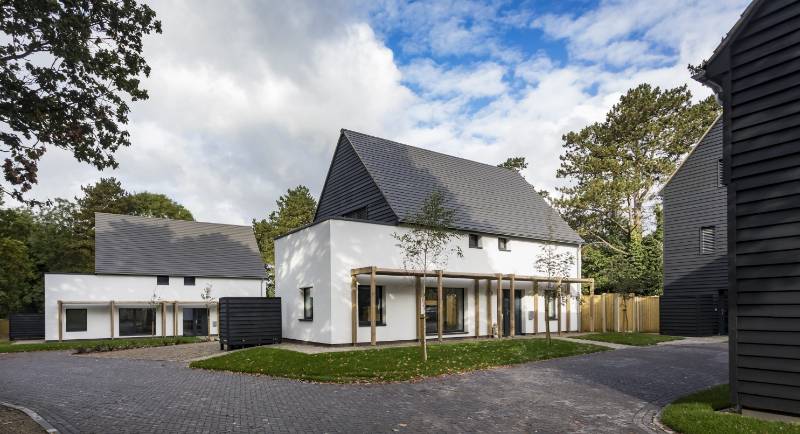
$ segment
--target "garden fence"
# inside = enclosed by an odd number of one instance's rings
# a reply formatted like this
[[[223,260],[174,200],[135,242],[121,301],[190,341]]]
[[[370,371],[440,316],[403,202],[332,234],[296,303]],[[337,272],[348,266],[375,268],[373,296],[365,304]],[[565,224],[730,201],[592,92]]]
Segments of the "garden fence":
[[[630,295],[626,296],[616,293],[605,293],[591,296],[587,295],[582,296],[581,311],[581,332],[587,332],[592,331],[591,322],[592,309],[594,313],[594,332],[600,332],[612,331],[617,332],[630,332],[659,333],[660,329],[659,314],[659,296],[636,296]]]

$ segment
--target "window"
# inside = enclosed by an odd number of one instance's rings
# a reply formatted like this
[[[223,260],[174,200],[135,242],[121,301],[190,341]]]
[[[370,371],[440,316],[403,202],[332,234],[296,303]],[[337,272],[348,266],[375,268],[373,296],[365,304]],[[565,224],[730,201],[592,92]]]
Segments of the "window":
[[[169,276],[157,276],[157,285],[169,285]]]
[[[155,317],[155,313],[153,309],[149,308],[119,308],[118,312],[119,322],[119,336],[126,336],[149,335],[154,335]]]
[[[300,320],[309,321],[313,320],[313,297],[311,294],[311,287],[301,288],[303,300],[303,318]]]
[[[343,217],[348,218],[363,220],[368,219],[368,208],[366,206],[350,211],[344,214]]]
[[[370,326],[370,285],[358,285],[358,310],[359,326]],[[385,310],[383,286],[376,286],[376,324],[381,326],[385,325],[385,319],[384,314]]]
[[[184,285],[187,286],[195,286],[195,277],[191,276],[187,276],[185,277],[184,278]]]
[[[709,226],[700,228],[700,254],[709,254],[714,252],[715,246],[715,226]]]
[[[76,332],[87,331],[87,309],[66,309],[66,332]]]
[[[443,288],[443,333],[453,333],[464,332],[464,288]],[[425,298],[426,334],[438,334],[438,293],[437,288],[430,288],[426,288]]]
[[[556,294],[554,291],[550,290],[545,292],[545,302],[547,303],[548,315],[548,320],[557,320],[558,316],[558,304]]]
[[[499,237],[498,240],[498,249],[501,251],[508,251],[508,240],[507,238]]]
[[[469,248],[482,248],[481,236],[476,234],[469,234]]]
[[[724,164],[722,159],[718,159],[717,170],[717,186],[722,188],[725,184],[724,183]]]

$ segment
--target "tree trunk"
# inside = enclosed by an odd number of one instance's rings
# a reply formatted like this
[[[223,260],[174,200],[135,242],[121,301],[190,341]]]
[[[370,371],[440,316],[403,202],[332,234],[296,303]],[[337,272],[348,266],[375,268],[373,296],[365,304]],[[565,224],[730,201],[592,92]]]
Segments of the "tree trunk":
[[[545,322],[546,340],[549,345],[551,342],[551,337],[549,307],[549,303],[547,299],[547,291],[545,291],[545,297],[544,301],[545,309]]]
[[[422,355],[423,361],[428,361],[427,344],[426,319],[425,303],[427,290],[426,287],[426,275],[427,274],[423,273],[422,282],[422,293],[421,300],[419,300],[421,312],[419,320],[421,323],[422,336],[421,343]]]

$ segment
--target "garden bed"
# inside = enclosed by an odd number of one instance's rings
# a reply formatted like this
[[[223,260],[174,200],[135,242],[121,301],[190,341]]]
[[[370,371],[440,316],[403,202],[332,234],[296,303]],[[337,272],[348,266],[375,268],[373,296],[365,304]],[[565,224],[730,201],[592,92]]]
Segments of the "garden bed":
[[[489,368],[493,367],[602,351],[607,349],[599,346],[554,340],[549,344],[543,339],[503,339],[505,340],[429,345],[429,358],[427,362],[422,361],[420,348],[416,346],[310,354],[269,347],[259,347],[191,363],[190,367],[259,374],[318,382],[347,383],[404,381]]]
[[[165,338],[157,337],[150,337],[146,338],[128,338],[78,341],[56,342],[30,343],[20,344],[0,343],[0,353],[30,352],[33,351],[54,351],[73,350],[77,353],[101,352],[136,348],[175,345],[200,342],[203,338],[191,337],[169,337]]]

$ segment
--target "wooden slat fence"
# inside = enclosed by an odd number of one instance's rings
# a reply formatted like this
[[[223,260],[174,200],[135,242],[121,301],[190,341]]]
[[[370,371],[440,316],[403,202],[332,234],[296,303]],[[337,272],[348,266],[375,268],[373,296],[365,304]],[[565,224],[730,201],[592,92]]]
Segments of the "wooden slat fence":
[[[582,296],[581,305],[581,332],[588,332],[592,330],[590,317],[593,309],[594,313],[594,332],[612,331],[619,332],[625,331],[632,332],[655,333],[660,332],[659,317],[659,296],[653,296],[633,297],[635,296],[624,297],[620,294],[608,293],[591,296],[587,295]]]
[[[7,319],[0,319],[0,341],[8,341],[9,339],[9,320]]]

